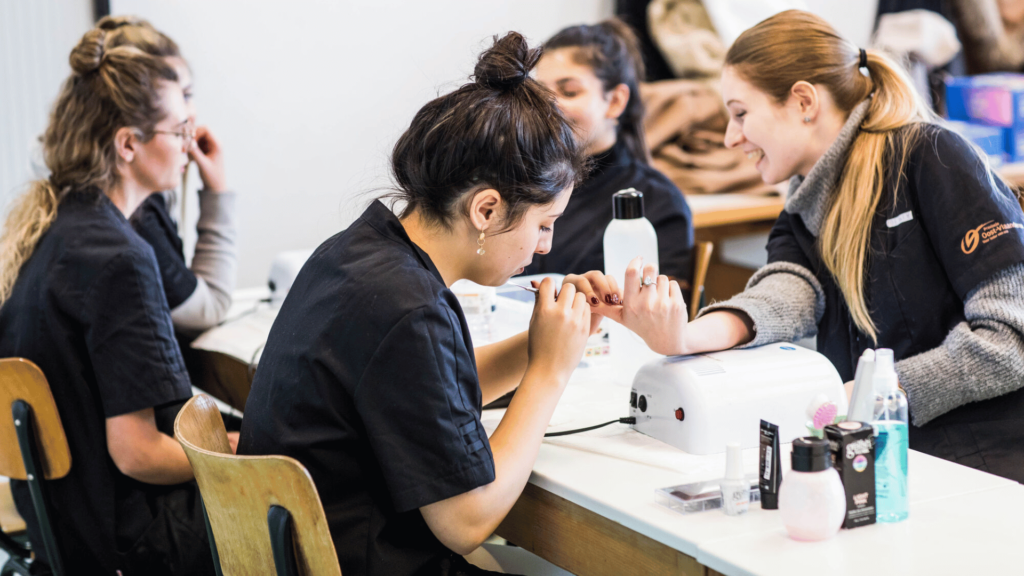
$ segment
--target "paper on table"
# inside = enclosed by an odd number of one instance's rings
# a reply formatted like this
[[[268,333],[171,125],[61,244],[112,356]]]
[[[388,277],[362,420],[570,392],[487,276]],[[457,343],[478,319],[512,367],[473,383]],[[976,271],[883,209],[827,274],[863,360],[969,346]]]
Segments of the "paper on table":
[[[262,350],[278,312],[277,308],[265,306],[245,315],[208,330],[198,337],[190,346],[195,349],[217,352],[227,355],[247,364],[258,362]]]

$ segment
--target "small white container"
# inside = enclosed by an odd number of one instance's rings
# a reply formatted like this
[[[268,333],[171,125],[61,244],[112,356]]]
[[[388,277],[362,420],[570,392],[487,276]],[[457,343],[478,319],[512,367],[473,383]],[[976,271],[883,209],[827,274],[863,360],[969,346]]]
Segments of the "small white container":
[[[477,284],[471,281],[463,279],[454,283],[450,289],[456,296],[463,311],[474,345],[482,345],[492,342],[492,322],[496,308],[496,288]]]
[[[750,484],[743,472],[742,455],[742,446],[738,443],[728,443],[726,451],[727,460],[725,477],[721,483],[722,505],[724,513],[731,516],[742,515],[748,511],[750,500]]]
[[[780,487],[778,507],[784,524],[790,537],[802,541],[818,541],[830,539],[839,531],[846,513],[846,499],[844,489],[838,473],[832,466],[829,445],[826,440],[810,437],[794,439],[792,457],[792,471],[786,475]]]

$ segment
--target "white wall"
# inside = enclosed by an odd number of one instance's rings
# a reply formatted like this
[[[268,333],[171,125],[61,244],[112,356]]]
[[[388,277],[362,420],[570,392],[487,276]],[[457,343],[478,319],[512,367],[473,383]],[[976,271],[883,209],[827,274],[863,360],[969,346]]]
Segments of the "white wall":
[[[478,53],[489,44],[490,35],[516,29],[537,44],[565,25],[596,21],[612,13],[613,0],[440,0],[404,1],[248,0],[112,0],[114,14],[139,14],[178,40],[194,71],[200,121],[209,124],[226,148],[229,184],[240,193],[240,287],[263,284],[271,257],[282,250],[311,247],[348,225],[387,182],[386,161],[391,147],[420,105],[467,80]],[[29,142],[45,128],[47,112],[68,69],[66,54],[91,23],[90,0],[0,0],[0,201],[4,205],[29,178]],[[878,0],[805,0],[809,8],[825,16],[853,40],[865,45]],[[194,242],[195,197],[190,194],[184,235],[188,246]],[[194,188],[199,177],[193,171],[190,181]]]
[[[92,26],[92,2],[88,0],[0,0],[0,216],[7,214],[4,208],[20,192],[31,178],[30,157],[35,139],[46,129],[50,104],[56,96],[60,84],[70,73],[68,55],[83,33]]]
[[[878,0],[805,0],[808,10],[817,14],[824,18],[838,30],[841,35],[863,48],[869,48],[878,6]]]
[[[416,111],[430,99],[465,82],[480,51],[490,45],[490,35],[517,29],[537,44],[567,24],[597,21],[612,13],[612,1],[468,0],[333,2],[311,0],[238,2],[231,0],[113,0],[112,13],[144,16],[178,42],[194,70],[199,122],[208,124],[225,146],[229,184],[240,193],[240,287],[265,283],[271,257],[280,251],[315,246],[350,223],[387,182],[387,154]],[[190,220],[197,216],[194,205],[187,208]]]

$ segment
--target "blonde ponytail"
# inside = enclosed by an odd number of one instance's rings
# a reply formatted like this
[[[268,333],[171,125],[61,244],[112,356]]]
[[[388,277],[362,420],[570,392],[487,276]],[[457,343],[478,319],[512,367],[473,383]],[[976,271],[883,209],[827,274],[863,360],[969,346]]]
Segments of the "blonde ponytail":
[[[71,76],[63,85],[51,112],[49,123],[42,139],[45,161],[51,172],[50,179],[33,181],[26,192],[14,202],[0,234],[0,307],[7,301],[24,263],[30,258],[42,236],[54,221],[61,201],[71,190],[109,191],[118,181],[114,135],[121,127],[131,127],[137,130],[143,143],[154,135],[154,127],[166,114],[160,101],[159,82],[178,80],[175,72],[164,60],[129,45],[107,47],[108,31],[96,28],[86,32],[70,54]]]
[[[937,119],[917,92],[905,72],[889,58],[875,51],[866,51],[868,76],[860,73],[860,49],[841,37],[824,19],[807,12],[790,10],[772,16],[740,35],[727,54],[725,64],[781,104],[786,101],[794,84],[801,80],[826,88],[840,110],[847,114],[867,98],[872,98],[859,133],[851,145],[837,190],[833,195],[819,235],[819,249],[823,262],[834,278],[845,300],[855,325],[877,343],[877,329],[868,308],[864,292],[871,228],[887,177],[899,181],[904,170],[908,153],[921,132],[920,123]],[[896,174],[887,173],[891,166],[896,166]]]
[[[0,307],[9,297],[21,268],[31,255],[40,238],[56,217],[58,202],[56,191],[48,180],[38,180],[31,183],[29,190],[15,201],[7,217],[3,231],[0,235]]]
[[[904,72],[887,57],[868,50],[868,69],[875,88],[868,111],[861,125],[861,131],[852,144],[835,194],[819,235],[819,244],[822,260],[835,279],[857,327],[877,344],[877,327],[872,319],[864,296],[865,270],[870,242],[870,230],[881,198],[886,177],[902,178],[908,152],[920,133],[920,122],[932,119],[933,115],[915,90]],[[896,166],[896,174],[886,174],[889,166]],[[892,158],[898,153],[899,159]]]

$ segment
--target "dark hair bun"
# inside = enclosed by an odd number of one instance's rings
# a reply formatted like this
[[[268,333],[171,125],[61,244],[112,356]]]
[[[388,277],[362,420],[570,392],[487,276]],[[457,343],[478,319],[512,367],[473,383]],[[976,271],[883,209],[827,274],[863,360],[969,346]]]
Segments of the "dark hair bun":
[[[103,59],[105,42],[107,31],[98,28],[94,28],[85,34],[71,53],[69,59],[73,72],[80,75],[84,75],[98,70]]]
[[[530,48],[522,35],[516,32],[509,32],[502,39],[495,36],[493,46],[482,54],[474,70],[475,82],[494,89],[502,90],[516,87],[528,79],[530,72],[541,56],[542,48]]]

